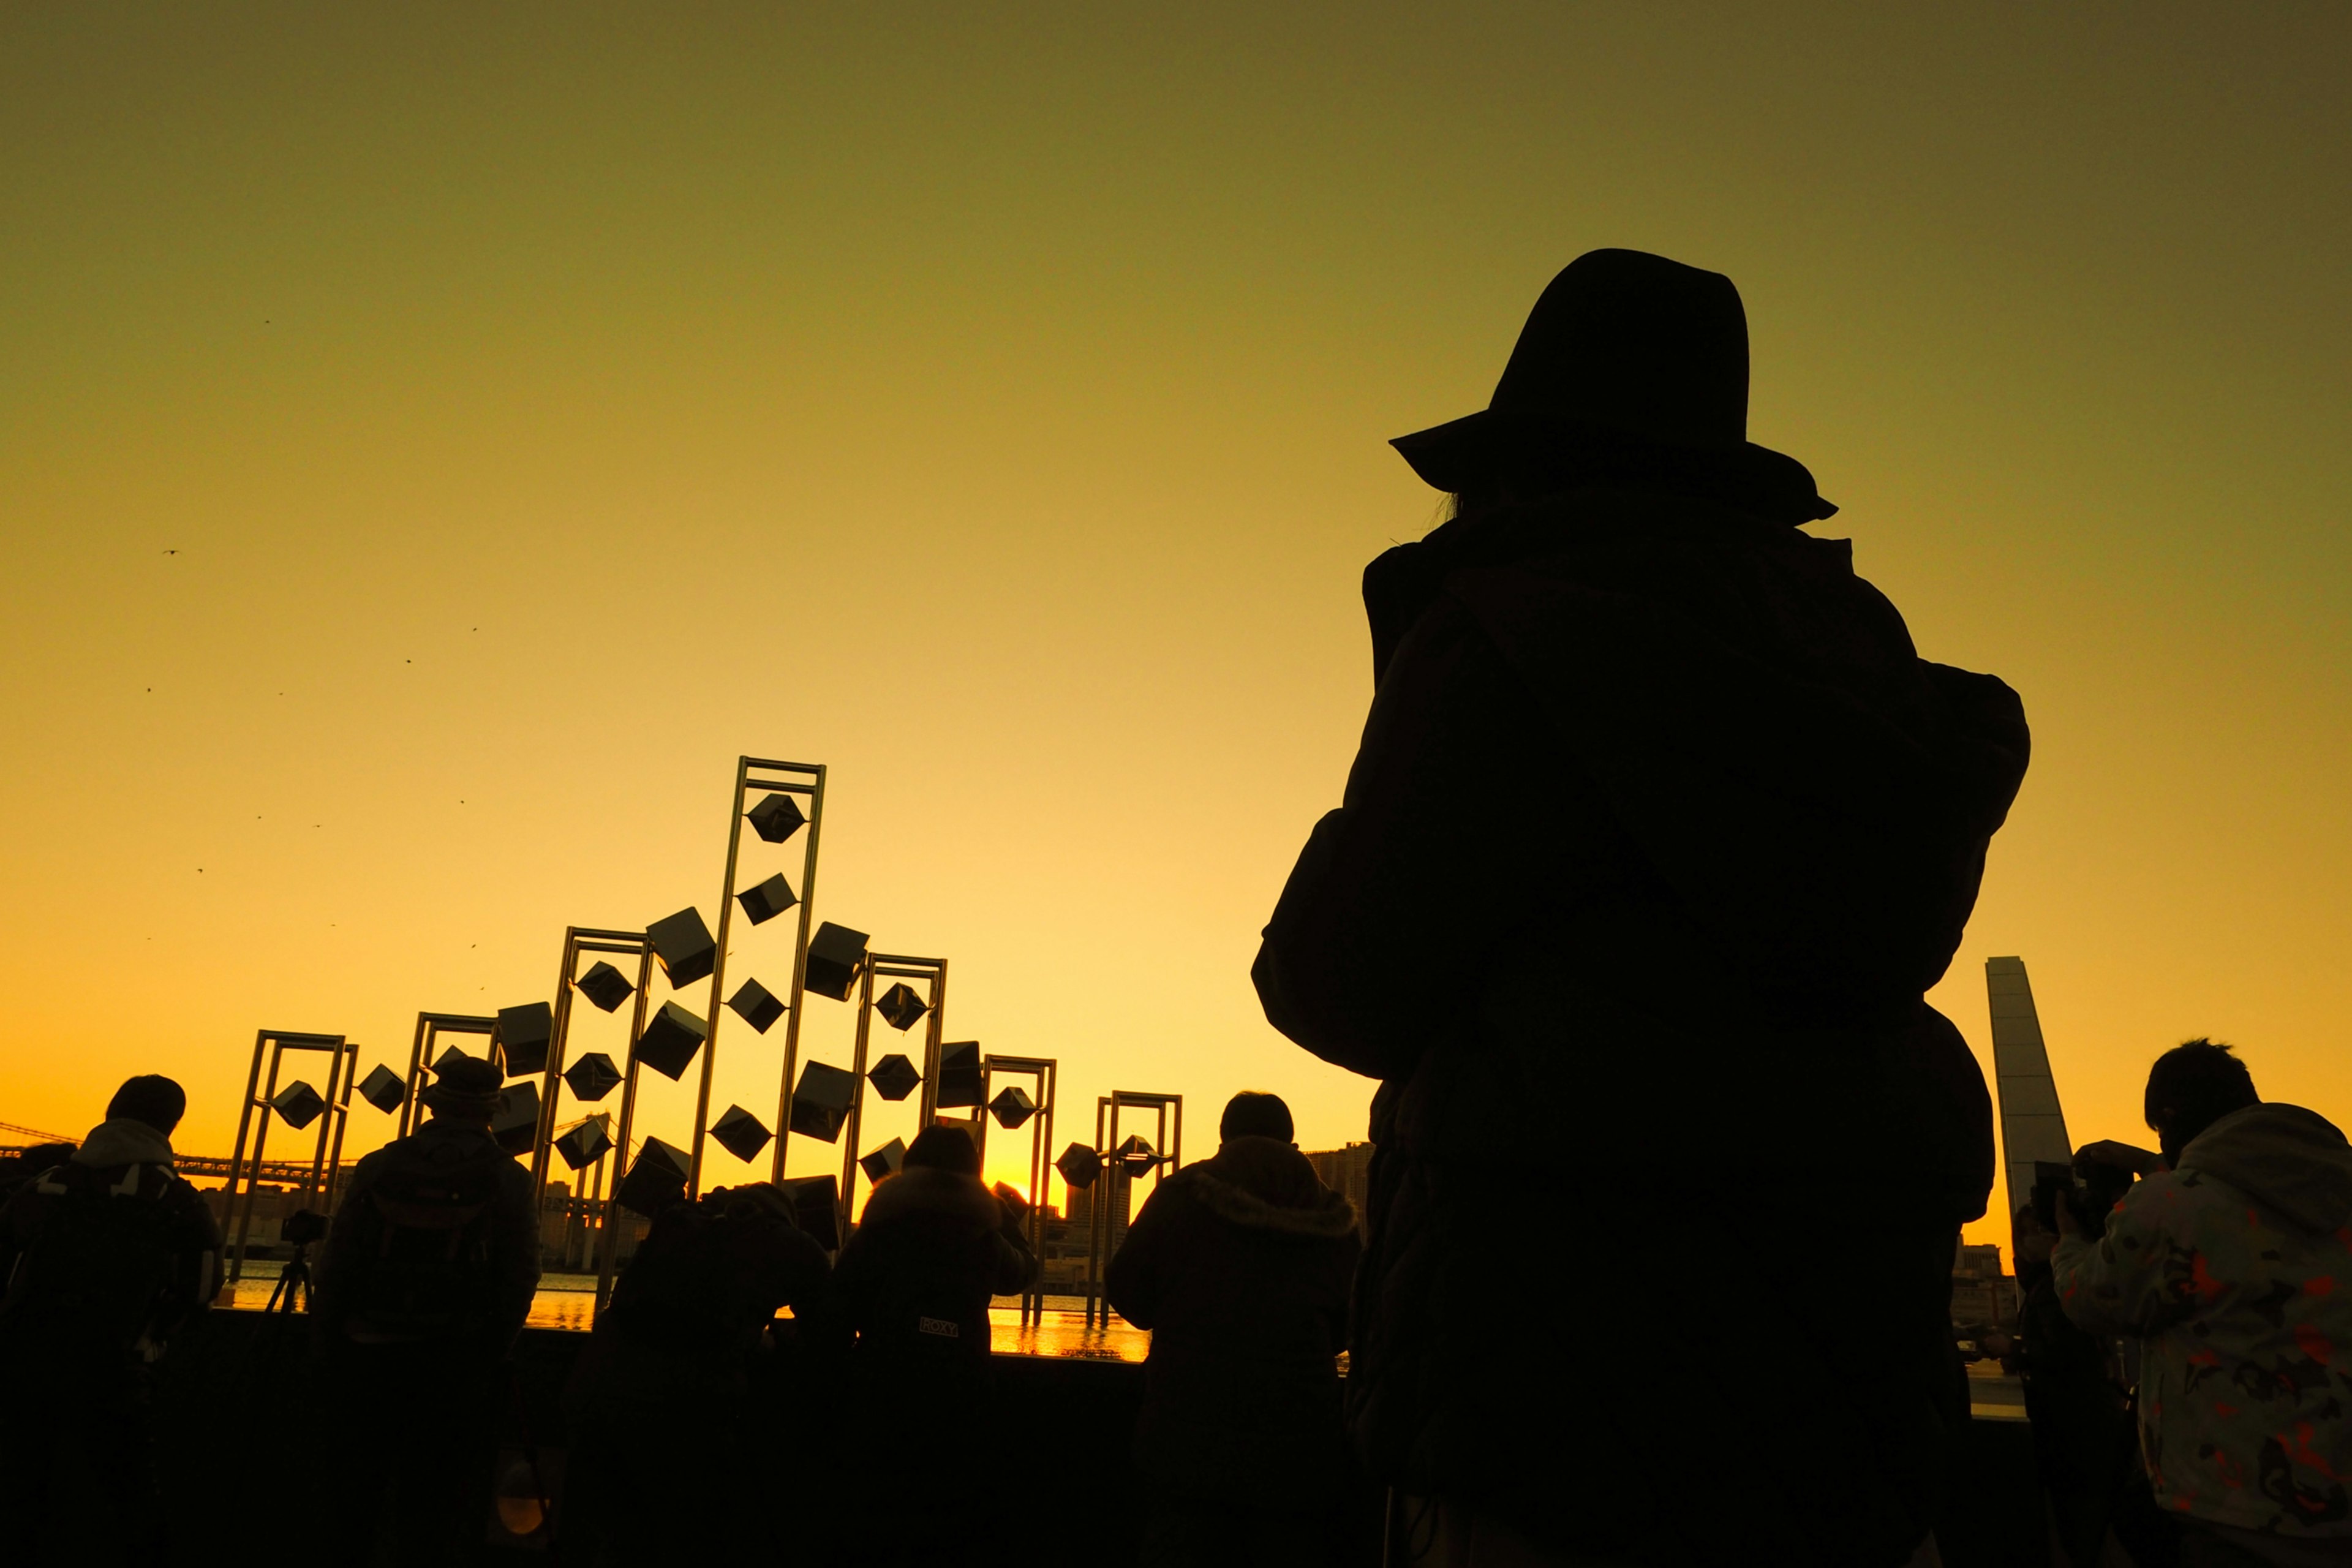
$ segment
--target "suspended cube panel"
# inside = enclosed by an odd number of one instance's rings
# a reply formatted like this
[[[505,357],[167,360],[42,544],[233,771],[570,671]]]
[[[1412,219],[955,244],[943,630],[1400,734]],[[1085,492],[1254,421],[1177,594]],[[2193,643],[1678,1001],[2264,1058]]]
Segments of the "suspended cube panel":
[[[921,1083],[921,1075],[908,1057],[902,1054],[893,1053],[883,1058],[867,1073],[867,1080],[885,1100],[893,1102],[901,1101]]]
[[[635,986],[617,968],[608,962],[599,961],[574,982],[576,988],[600,1010],[608,1014],[614,1011],[634,994]]]
[[[838,1184],[834,1174],[789,1179],[778,1184],[791,1205],[797,1226],[828,1251],[836,1250],[841,1243],[838,1223]]]
[[[602,1052],[591,1052],[583,1055],[569,1067],[562,1075],[564,1082],[578,1100],[593,1103],[602,1100],[622,1082],[624,1077],[610,1056]]]
[[[717,956],[715,942],[698,910],[688,907],[648,926],[646,934],[672,988],[681,987],[712,974]]]
[[[988,1104],[989,1111],[1002,1127],[1009,1131],[1016,1130],[1027,1122],[1036,1112],[1035,1103],[1027,1091],[1018,1086],[1009,1086],[998,1093]]]
[[[499,1109],[493,1115],[490,1133],[502,1150],[518,1154],[530,1152],[535,1142],[541,1117],[541,1101],[537,1083],[527,1080],[507,1087],[501,1093]]]
[[[828,921],[822,923],[809,943],[804,984],[807,990],[835,1000],[846,1000],[866,961],[868,934]]]
[[[805,824],[806,818],[794,798],[790,794],[773,793],[765,796],[745,815],[761,839],[772,844],[785,843]]]
[[[646,1138],[642,1144],[637,1157],[615,1191],[620,1205],[650,1219],[684,1197],[689,1163],[686,1152],[656,1138]]]
[[[728,1005],[761,1034],[766,1033],[787,1011],[785,1004],[753,978],[748,978],[729,1000]]]
[[[799,901],[784,876],[779,872],[756,886],[737,894],[737,899],[752,924],[757,926],[784,912]]]
[[[613,1147],[607,1119],[601,1114],[584,1121],[555,1142],[555,1148],[571,1170],[579,1171],[593,1164]]]
[[[875,1004],[876,1010],[896,1029],[903,1033],[930,1011],[928,1003],[909,985],[901,982],[892,985]]]
[[[536,1002],[499,1010],[492,1038],[502,1053],[506,1073],[510,1077],[529,1076],[545,1071],[553,1032],[552,1008],[547,1002]]]
[[[1055,1161],[1055,1168],[1069,1187],[1077,1190],[1084,1190],[1091,1186],[1101,1174],[1102,1162],[1098,1152],[1084,1143],[1072,1142]]]
[[[307,1081],[298,1079],[279,1091],[270,1100],[271,1109],[291,1128],[299,1131],[316,1120],[326,1108],[326,1102]]]
[[[1118,1157],[1130,1175],[1143,1173],[1158,1163],[1158,1158],[1150,1143],[1139,1135],[1131,1135],[1118,1147]]]
[[[357,1091],[364,1100],[381,1111],[390,1113],[398,1110],[406,1100],[406,1087],[404,1080],[385,1065],[379,1064],[357,1085]]]
[[[906,1149],[903,1140],[894,1137],[891,1141],[862,1156],[858,1163],[871,1183],[877,1184],[897,1173],[902,1168]]]
[[[804,1066],[800,1083],[793,1097],[790,1131],[796,1134],[814,1137],[829,1143],[837,1140],[855,1098],[857,1079],[848,1071],[813,1060]]]
[[[636,1047],[635,1057],[640,1063],[671,1079],[677,1080],[698,1052],[709,1032],[703,1020],[676,1002],[667,1002],[649,1022]]]
[[[941,1108],[977,1107],[982,1105],[985,1088],[984,1064],[979,1042],[955,1042],[941,1046],[936,1105]]]
[[[772,1134],[756,1116],[738,1105],[731,1105],[710,1127],[710,1135],[737,1158],[748,1162],[756,1156],[772,1140]]]

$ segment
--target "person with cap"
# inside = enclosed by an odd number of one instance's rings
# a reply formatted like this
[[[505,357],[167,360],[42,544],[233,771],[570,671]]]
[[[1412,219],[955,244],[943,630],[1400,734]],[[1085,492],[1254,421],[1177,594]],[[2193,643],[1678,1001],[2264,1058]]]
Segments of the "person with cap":
[[[1375,1079],[1367,1258],[1358,1283],[1346,1400],[1351,1440],[1369,1473],[1390,1488],[1394,1562],[1805,1563],[1877,1568],[1930,1555],[1952,1446],[1969,1414],[1948,1320],[1951,1261],[1960,1222],[1982,1212],[1992,1177],[1990,1096],[1962,1037],[1923,1000],[1953,955],[2029,753],[2021,703],[2002,681],[1920,658],[1895,607],[1854,572],[1849,543],[1802,531],[1834,512],[1801,463],[1747,440],[1748,353],[1744,304],[1728,278],[1643,252],[1593,250],[1561,270],[1536,303],[1486,410],[1394,442],[1418,476],[1452,498],[1450,521],[1366,569],[1375,690],[1341,806],[1316,824],[1267,927],[1253,973],[1269,1021],[1322,1058]],[[1829,1249],[1785,1246],[1794,1218],[1828,1211],[1852,1222]],[[1755,1343],[1779,1346],[1771,1379],[1753,1375]],[[1559,1236],[1567,1190],[1574,1190],[1572,1247]]]
[[[1243,1091],[1224,1108],[1216,1155],[1168,1175],[1144,1204],[1107,1271],[1108,1301],[1129,1323],[1150,1332],[1144,1405],[1136,1424],[1135,1458],[1151,1490],[1141,1563],[1154,1568],[1195,1564],[1310,1565],[1337,1560],[1345,1472],[1337,1356],[1345,1344],[1350,1284],[1360,1249],[1357,1215],[1347,1198],[1325,1186],[1294,1142],[1290,1109],[1274,1094]]]
[[[360,1160],[338,1205],[318,1264],[312,1339],[319,1356],[323,1419],[334,1436],[320,1451],[332,1471],[320,1493],[331,1510],[329,1552],[337,1561],[367,1562],[388,1491],[396,1559],[404,1563],[444,1562],[481,1531],[489,1503],[495,1425],[507,1380],[503,1363],[527,1317],[541,1269],[530,1174],[494,1141],[489,1128],[502,1099],[503,1074],[490,1062],[450,1052],[418,1099],[433,1114],[422,1128]]]
[[[200,1194],[175,1172],[170,1137],[186,1108],[182,1087],[167,1077],[142,1074],[125,1082],[108,1105],[106,1117],[68,1157],[37,1173],[0,1209],[0,1384],[8,1394],[5,1457],[0,1457],[0,1510],[11,1541],[33,1561],[65,1560],[87,1550],[78,1530],[72,1543],[47,1540],[55,1467],[69,1455],[85,1458],[130,1562],[169,1562],[172,1549],[155,1460],[150,1414],[152,1370],[176,1337],[206,1310],[218,1286],[219,1228]]]

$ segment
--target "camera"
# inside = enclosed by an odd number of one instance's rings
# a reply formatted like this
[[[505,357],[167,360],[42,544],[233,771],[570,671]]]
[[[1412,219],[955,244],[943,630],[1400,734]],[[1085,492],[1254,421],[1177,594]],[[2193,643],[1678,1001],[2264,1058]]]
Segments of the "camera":
[[[2106,1215],[2129,1189],[2134,1180],[2132,1173],[2094,1160],[2067,1163],[2036,1161],[2030,1201],[2037,1222],[2054,1234],[2058,1229],[2058,1205],[2063,1202],[2073,1214],[2079,1232],[2095,1238],[2103,1233]]]
[[[280,1226],[280,1238],[287,1246],[304,1247],[321,1240],[328,1232],[329,1221],[326,1215],[306,1209],[299,1209],[285,1217]]]

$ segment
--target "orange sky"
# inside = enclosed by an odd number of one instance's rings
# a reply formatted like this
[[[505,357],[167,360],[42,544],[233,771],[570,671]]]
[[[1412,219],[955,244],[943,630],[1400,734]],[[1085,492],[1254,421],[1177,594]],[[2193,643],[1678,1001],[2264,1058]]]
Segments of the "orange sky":
[[[2027,958],[2075,1135],[2132,1134],[2146,1060],[2189,1033],[2238,1041],[2266,1092],[2352,1118],[2352,860],[2348,396],[2352,15],[2336,6],[1916,10],[1516,7],[899,8],[792,16],[758,6],[577,10],[405,5],[15,8],[0,15],[0,636],[2,947],[12,958],[0,1120],[78,1131],[127,1071],[166,1068],[194,1096],[182,1146],[225,1151],[255,1027],[348,1031],[373,1061],[403,1053],[416,1009],[485,1009],[547,994],[564,924],[633,925],[715,896],[734,756],[747,750],[833,768],[820,910],[895,950],[950,958],[950,1035],[1064,1062],[1066,1131],[1114,1086],[1185,1092],[1197,1153],[1234,1087],[1286,1093],[1309,1147],[1361,1136],[1370,1087],[1290,1048],[1258,1016],[1246,966],[1297,843],[1338,794],[1369,691],[1356,575],[1372,553],[1428,526],[1433,503],[1383,441],[1482,405],[1529,301],[1559,264],[1594,245],[1637,246],[1730,273],[1754,330],[1753,436],[1805,459],[1844,510],[1832,522],[1934,658],[2000,673],[2024,694],[2037,753],[1958,961],[1934,998],[1984,1047],[1983,956]],[[716,1096],[773,1115],[775,1052],[731,1025]],[[847,1009],[814,1004],[814,1054],[845,1058]],[[684,1097],[650,1093],[646,1130],[680,1138]]]

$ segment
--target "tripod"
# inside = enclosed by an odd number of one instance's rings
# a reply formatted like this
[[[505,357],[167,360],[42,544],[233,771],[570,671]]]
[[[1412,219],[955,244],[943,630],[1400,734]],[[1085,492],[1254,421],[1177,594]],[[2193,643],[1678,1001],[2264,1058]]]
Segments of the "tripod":
[[[313,1296],[311,1275],[307,1258],[307,1244],[295,1246],[292,1255],[283,1266],[264,1312],[290,1314],[308,1311]]]

